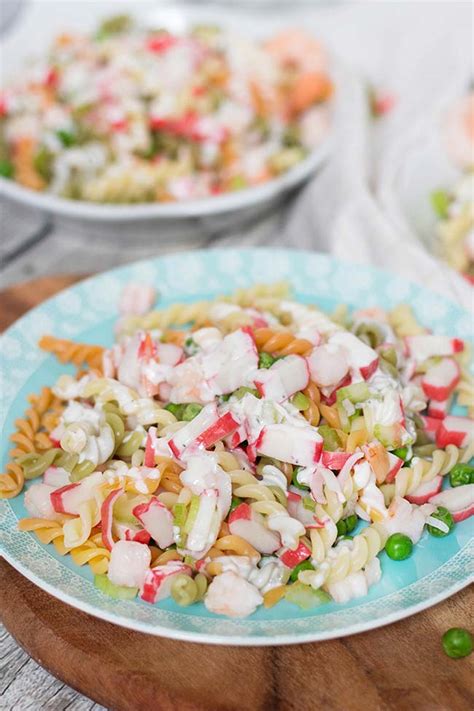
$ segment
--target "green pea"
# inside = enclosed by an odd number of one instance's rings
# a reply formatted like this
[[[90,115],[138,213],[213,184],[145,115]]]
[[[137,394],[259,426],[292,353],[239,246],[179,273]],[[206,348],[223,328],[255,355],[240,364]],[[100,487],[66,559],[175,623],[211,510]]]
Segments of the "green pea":
[[[262,369],[267,369],[271,367],[276,360],[271,354],[265,352],[261,352],[259,355],[258,367]]]
[[[412,554],[413,548],[413,544],[410,538],[404,534],[400,533],[393,533],[387,540],[385,547],[388,556],[392,559],[397,561],[406,559]]]
[[[344,520],[340,520],[336,523],[337,527],[338,536],[344,536],[347,532],[346,522]]]
[[[449,529],[447,532],[442,531],[438,528],[428,524],[427,528],[428,532],[435,537],[443,537],[449,534],[454,527],[455,523],[453,518],[450,512],[444,507],[439,507],[430,517],[437,519],[446,524]]]
[[[297,392],[293,397],[291,401],[294,407],[301,411],[307,410],[310,404],[308,397],[301,392]]]
[[[182,415],[182,421],[190,421],[194,419],[201,411],[203,406],[197,403],[190,403],[184,407]]]
[[[297,475],[300,470],[300,467],[295,467],[292,477],[292,484],[296,487],[305,491],[307,491],[310,489],[306,485],[299,483],[298,478],[297,480]]]
[[[5,159],[1,159],[3,160],[0,160],[0,175],[5,178],[12,178],[14,174],[14,168],[13,164],[9,161]]]
[[[458,463],[452,469],[449,474],[449,478],[451,486],[455,487],[472,483],[474,483],[474,466],[468,464]]]
[[[71,147],[77,142],[76,137],[72,132],[65,130],[56,130],[56,134],[60,140],[64,147]]]
[[[177,419],[177,420],[181,420],[182,418],[185,406],[181,404],[169,403],[165,406],[165,408],[164,409],[172,413]]]
[[[353,531],[357,525],[358,519],[357,515],[353,514],[352,514],[345,519],[346,529],[347,533],[349,533]]]
[[[297,582],[299,572],[305,570],[314,570],[314,566],[312,564],[309,560],[305,560],[296,565],[293,569],[290,575],[289,580],[293,582]]]
[[[316,507],[316,503],[315,502],[311,497],[307,496],[302,498],[303,507],[306,509],[314,512]]]
[[[442,637],[442,643],[443,649],[446,655],[454,659],[469,656],[473,650],[473,638],[469,631],[462,628],[453,627],[446,631]]]
[[[230,512],[231,512],[241,504],[243,500],[236,496],[232,496],[230,508]]]

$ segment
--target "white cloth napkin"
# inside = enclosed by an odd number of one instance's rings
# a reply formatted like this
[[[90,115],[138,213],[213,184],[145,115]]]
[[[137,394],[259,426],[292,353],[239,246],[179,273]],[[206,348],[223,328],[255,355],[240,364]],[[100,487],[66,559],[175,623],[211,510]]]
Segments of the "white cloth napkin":
[[[331,162],[305,189],[293,205],[287,217],[283,237],[286,244],[295,247],[321,249],[343,259],[389,269],[453,299],[467,309],[472,309],[473,290],[459,275],[432,256],[420,238],[413,223],[405,213],[397,181],[401,166],[419,159],[418,151],[427,139],[426,123],[439,130],[439,112],[466,91],[471,75],[472,30],[472,5],[461,2],[432,3],[372,2],[341,7],[331,15],[322,15],[318,30],[321,36],[329,36],[332,48],[353,70],[346,72],[344,80],[344,99],[336,129],[335,149]],[[368,114],[364,76],[377,86],[395,95],[397,102],[392,112],[374,122]],[[419,196],[428,202],[430,186],[427,182],[426,193]]]

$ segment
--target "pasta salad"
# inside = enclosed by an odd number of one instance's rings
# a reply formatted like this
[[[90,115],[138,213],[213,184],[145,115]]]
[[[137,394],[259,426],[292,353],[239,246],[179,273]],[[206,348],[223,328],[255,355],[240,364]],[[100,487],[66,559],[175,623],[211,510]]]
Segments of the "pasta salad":
[[[292,168],[323,140],[329,125],[328,103],[333,90],[324,50],[313,37],[300,30],[285,31],[259,43],[213,26],[197,26],[181,36],[160,28],[143,27],[124,15],[106,19],[96,32],[87,35],[72,31],[57,36],[45,56],[31,64],[0,94],[0,174],[28,188],[67,198],[102,203],[139,203],[197,199],[261,184]]]
[[[76,375],[63,374],[55,384],[30,398],[30,406],[11,438],[14,445],[6,472],[0,476],[0,497],[17,497],[27,481],[24,503],[31,517],[19,521],[19,531],[31,532],[79,565],[90,565],[97,588],[110,597],[156,603],[170,596],[183,607],[202,600],[209,612],[232,617],[250,616],[260,605],[269,608],[283,599],[306,610],[333,601],[340,604],[365,595],[381,579],[381,556],[403,561],[423,535],[442,537],[474,512],[474,455],[473,380],[467,369],[468,351],[464,341],[427,332],[416,320],[410,308],[402,305],[388,312],[376,307],[350,312],[343,306],[330,316],[312,305],[296,302],[284,283],[258,286],[213,300],[153,310],[155,291],[150,287],[130,283],[122,294],[115,344],[109,348],[44,336],[39,346],[79,369]],[[450,415],[453,399],[467,408],[466,416]]]
[[[450,108],[445,120],[442,133],[446,150],[451,163],[460,173],[458,180],[447,188],[438,189],[431,194],[431,201],[438,219],[436,230],[438,239],[437,252],[450,266],[463,274],[472,284],[474,281],[474,92],[470,92]]]

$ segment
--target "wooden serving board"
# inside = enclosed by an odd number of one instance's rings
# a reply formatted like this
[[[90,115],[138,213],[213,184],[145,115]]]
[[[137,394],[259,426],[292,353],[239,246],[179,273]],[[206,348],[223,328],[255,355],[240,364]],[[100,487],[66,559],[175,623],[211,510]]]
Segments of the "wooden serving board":
[[[277,711],[373,711],[471,711],[474,707],[473,680],[473,658],[451,661],[441,650],[441,636],[450,626],[472,626],[473,590],[465,589],[450,599],[413,617],[377,630],[333,641],[276,648],[233,648],[178,642],[127,630],[92,617],[58,601],[32,584],[4,561],[0,561],[0,610],[4,624],[22,647],[39,663],[69,685],[110,709],[121,711]],[[42,279],[16,286],[0,294],[0,323],[3,329],[30,307],[75,281],[79,277],[62,276]]]

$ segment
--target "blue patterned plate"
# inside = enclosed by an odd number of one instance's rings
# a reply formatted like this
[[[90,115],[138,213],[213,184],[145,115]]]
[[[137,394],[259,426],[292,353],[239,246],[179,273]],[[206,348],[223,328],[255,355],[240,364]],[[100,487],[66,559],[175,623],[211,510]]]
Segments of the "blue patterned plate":
[[[272,249],[240,250],[199,251],[140,262],[99,275],[66,290],[27,314],[4,334],[0,342],[2,357],[2,466],[7,462],[8,436],[14,429],[14,420],[26,410],[27,395],[54,381],[65,369],[37,348],[37,339],[46,332],[62,337],[110,345],[120,290],[129,281],[154,284],[160,289],[162,306],[177,300],[190,302],[207,298],[261,281],[290,280],[299,300],[330,309],[342,301],[354,306],[380,305],[389,308],[402,301],[409,302],[422,322],[436,332],[469,339],[473,333],[470,315],[443,298],[390,274],[337,261],[328,256],[313,253]],[[21,533],[16,530],[17,520],[26,514],[21,496],[10,501],[0,501],[0,545],[6,560],[31,581],[68,604],[110,622],[141,631],[178,639],[218,644],[259,645],[288,644],[319,640],[360,632],[398,620],[437,603],[467,585],[473,578],[472,520],[463,521],[447,538],[437,539],[424,535],[410,559],[401,563],[392,561],[383,553],[381,557],[383,576],[367,597],[342,605],[332,603],[305,613],[286,601],[269,610],[260,609],[248,619],[230,620],[209,613],[202,604],[182,609],[169,598],[155,606],[139,601],[116,601],[105,596],[94,587],[91,572],[56,554],[54,547],[40,544],[32,533]]]

